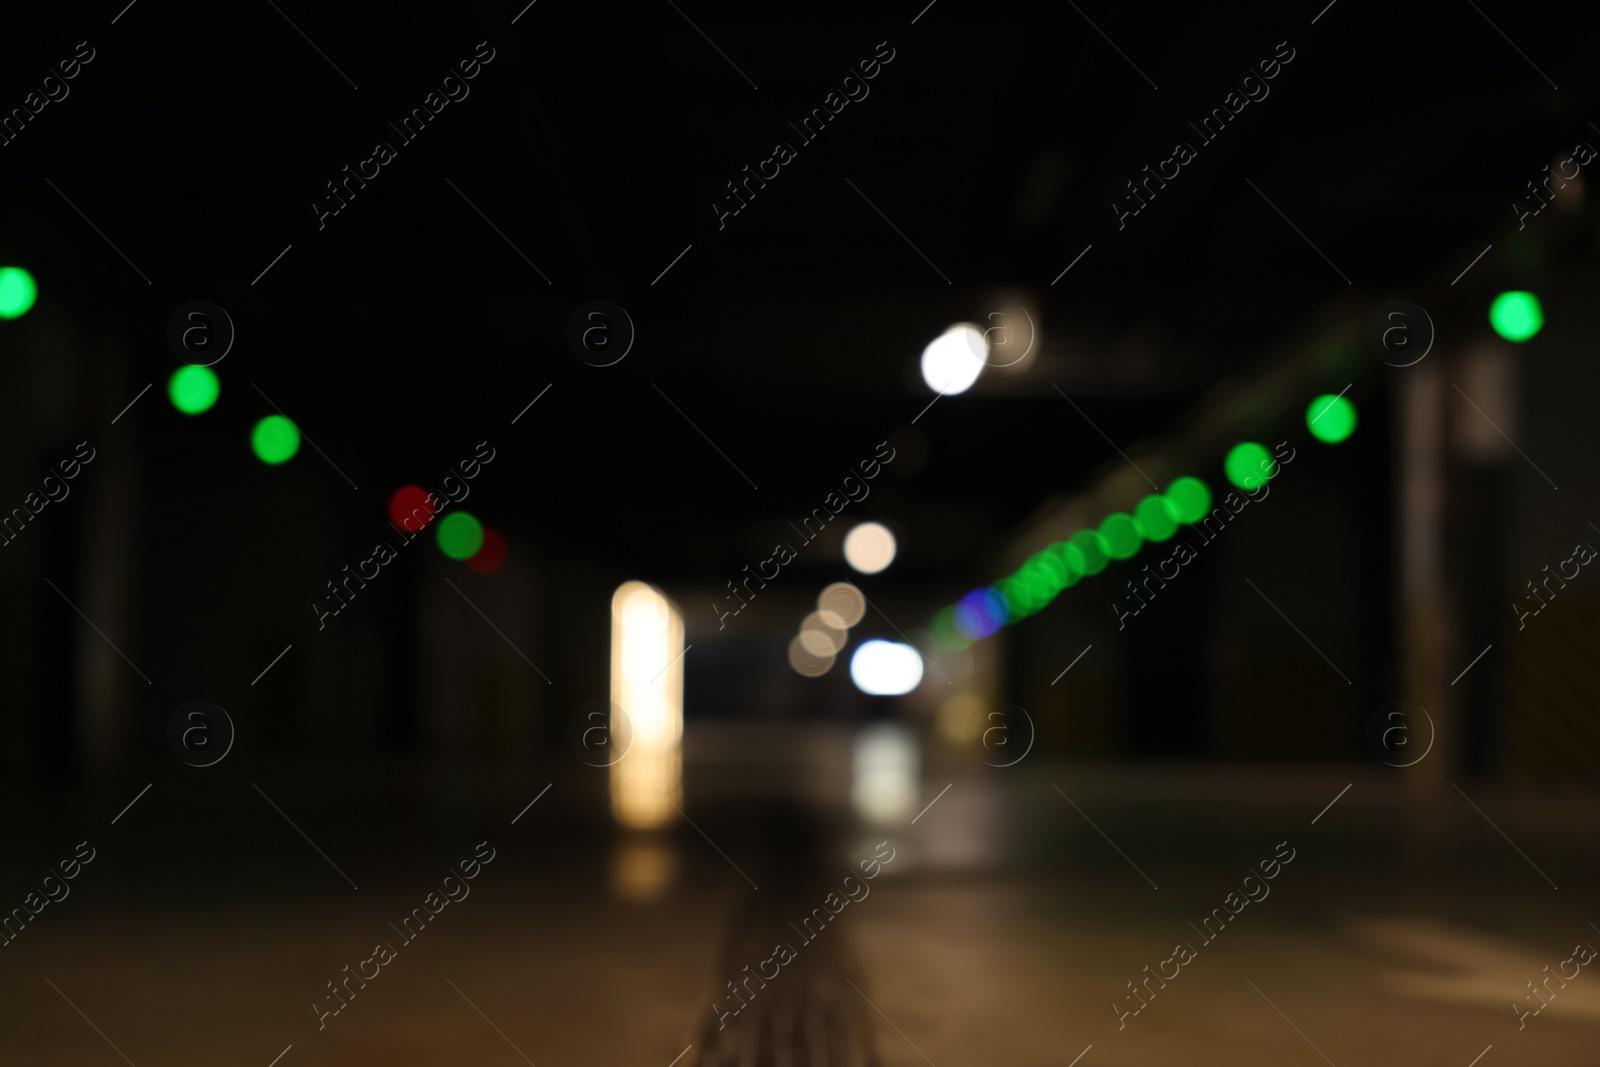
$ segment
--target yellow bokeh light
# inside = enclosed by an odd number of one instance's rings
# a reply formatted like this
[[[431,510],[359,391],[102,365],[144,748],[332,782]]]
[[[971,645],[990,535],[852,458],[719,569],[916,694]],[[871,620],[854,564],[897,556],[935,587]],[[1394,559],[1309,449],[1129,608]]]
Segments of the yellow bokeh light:
[[[630,581],[617,588],[612,600],[611,702],[627,714],[633,737],[628,753],[612,765],[610,782],[613,814],[623,826],[640,829],[658,828],[672,821],[682,800],[681,771],[684,629],[681,611],[657,589],[642,582]],[[629,727],[613,723],[614,736]]]
[[[859,623],[865,615],[866,603],[862,594],[853,584],[846,582],[836,582],[824,589],[816,601],[820,612],[837,617],[837,622],[829,618],[830,623],[847,629]]]

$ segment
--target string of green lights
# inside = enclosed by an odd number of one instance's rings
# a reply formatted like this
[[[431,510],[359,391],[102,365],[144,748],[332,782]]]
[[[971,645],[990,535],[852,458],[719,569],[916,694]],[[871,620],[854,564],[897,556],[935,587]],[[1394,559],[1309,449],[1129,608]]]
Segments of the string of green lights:
[[[1129,512],[1112,512],[1093,529],[1084,529],[1033,554],[1019,569],[996,583],[975,590],[937,612],[929,626],[935,643],[949,651],[958,651],[1040,611],[1075,583],[1104,571],[1112,562],[1130,559],[1146,544],[1167,541],[1181,525],[1199,523],[1210,513],[1212,497],[1209,487],[1198,477],[1186,476],[1174,480],[1164,492],[1146,496]],[[1519,344],[1539,333],[1545,319],[1536,295],[1521,290],[1498,294],[1489,310],[1489,323],[1502,338]],[[1315,396],[1304,412],[1308,432],[1321,442],[1335,446],[1354,434],[1358,420],[1355,405],[1341,393]],[[1224,457],[1223,470],[1228,481],[1241,490],[1252,490],[1277,472],[1271,453],[1259,443],[1247,441],[1234,445]]]
[[[1210,512],[1212,494],[1202,479],[1184,475],[1170,484],[1165,492],[1145,496],[1130,513],[1112,512],[1095,529],[1084,529],[1034,554],[1013,574],[992,585],[977,589],[936,613],[930,627],[936,643],[953,652],[1042,610],[1067,588],[1106,569],[1112,561],[1130,560],[1145,544],[1167,541],[1181,525],[1199,522]],[[1492,328],[1504,339],[1521,344],[1539,333],[1545,321],[1540,301],[1530,292],[1516,290],[1499,293],[1487,313]],[[207,366],[187,365],[174,372],[167,383],[170,401],[179,412],[194,417],[213,408],[222,391],[217,375]],[[1307,428],[1314,438],[1328,444],[1343,442],[1356,430],[1356,407],[1341,394],[1314,397],[1306,409]],[[292,422],[280,415],[269,415],[256,422],[251,433],[252,452],[268,466],[278,466],[296,455],[301,435]],[[1266,448],[1247,440],[1230,449],[1223,462],[1224,474],[1239,489],[1251,490],[1262,476],[1270,478],[1277,468]],[[21,266],[4,266],[0,268],[0,321],[19,318],[34,306],[39,291],[33,275]],[[446,519],[438,531],[441,550],[455,559],[473,559],[485,543],[485,530],[464,512]]]

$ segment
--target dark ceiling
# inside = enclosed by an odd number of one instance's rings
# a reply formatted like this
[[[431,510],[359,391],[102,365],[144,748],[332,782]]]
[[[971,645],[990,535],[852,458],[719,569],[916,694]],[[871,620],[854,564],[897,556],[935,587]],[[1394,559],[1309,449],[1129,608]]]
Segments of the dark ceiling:
[[[161,340],[169,312],[195,296],[224,304],[241,330],[216,412],[193,422],[152,405],[136,428],[168,483],[250,487],[266,477],[241,444],[268,393],[362,489],[307,452],[297,478],[350,528],[378,517],[393,486],[433,478],[487,437],[511,457],[478,483],[480,512],[563,554],[715,583],[774,527],[816,505],[843,473],[893,433],[912,459],[883,478],[871,510],[917,526],[907,563],[978,580],[1009,528],[1107,462],[1111,446],[1054,393],[1054,380],[1117,442],[1161,436],[1213,385],[1304,328],[1329,298],[1442,283],[1515,220],[1509,205],[1557,152],[1588,135],[1598,14],[1592,5],[1336,4],[1036,4],[754,5],[693,1],[496,3],[327,6],[253,0],[229,5],[111,0],[13,13],[0,47],[7,109],[86,39],[96,57],[5,149],[4,259],[35,265],[43,294],[95,333],[122,339],[131,390],[177,366]],[[920,348],[950,322],[982,314],[1001,289],[1029,300],[1045,336],[1038,372],[944,400],[904,431],[931,398],[913,369]],[[572,309],[597,297],[625,306],[638,332],[627,360],[603,370],[580,363],[564,341]],[[495,57],[410,145],[389,130],[483,40]],[[1261,62],[1292,49],[1294,58],[1210,145],[1189,131]],[[791,131],[861,61],[893,48],[893,59],[811,144]],[[1112,202],[1184,138],[1199,151],[1166,189],[1120,231]],[[398,156],[319,231],[312,201],[384,139]],[[722,230],[712,202],[784,140],[798,153]],[[1472,281],[1483,284],[1512,267],[1497,251]],[[548,384],[552,390],[513,428],[509,420]],[[226,522],[254,522],[248,495]]]

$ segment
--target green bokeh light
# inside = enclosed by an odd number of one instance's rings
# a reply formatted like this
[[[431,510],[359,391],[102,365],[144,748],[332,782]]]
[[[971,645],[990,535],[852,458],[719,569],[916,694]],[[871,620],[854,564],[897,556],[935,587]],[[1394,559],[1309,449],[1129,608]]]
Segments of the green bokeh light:
[[[1109,555],[1104,541],[1098,532],[1091,530],[1080,530],[1069,539],[1069,545],[1077,549],[1084,561],[1084,575],[1095,575],[1105,570],[1109,561]]]
[[[1019,572],[996,586],[1007,606],[1006,624],[1012,624],[1036,613],[1046,606],[1050,598],[1037,579]]]
[[[1065,562],[1054,552],[1047,549],[1033,555],[1026,569],[1037,577],[1048,598],[1052,598],[1069,584],[1069,575]]]
[[[288,419],[280,415],[269,415],[259,421],[252,430],[251,443],[253,450],[258,458],[269,465],[281,464],[294,456],[298,450],[300,442],[300,433]]]
[[[1069,588],[1087,573],[1087,565],[1082,551],[1076,546],[1067,541],[1061,541],[1051,545],[1050,550],[1059,557],[1065,569],[1066,577],[1063,588]]]
[[[484,532],[481,523],[469,513],[457,511],[447,516],[440,523],[437,533],[437,541],[442,552],[451,559],[464,560],[476,554],[483,542]]]
[[[1357,414],[1353,404],[1342,396],[1322,395],[1312,400],[1306,411],[1307,426],[1312,435],[1325,443],[1336,444],[1343,441],[1353,433],[1357,423]]]
[[[1136,507],[1133,516],[1138,531],[1144,539],[1153,542],[1165,541],[1175,534],[1178,526],[1177,508],[1161,495],[1151,495],[1142,499]]]
[[[185,366],[176,371],[169,380],[168,392],[170,400],[179,411],[188,415],[197,415],[210,409],[218,399],[220,386],[217,376],[208,367],[194,366]]]
[[[955,605],[948,605],[940,610],[933,618],[931,628],[933,638],[945,651],[958,652],[970,646],[973,642],[959,633],[954,626]]]
[[[1242,490],[1254,490],[1278,470],[1267,448],[1255,442],[1243,442],[1233,447],[1227,455],[1224,464],[1225,473],[1231,483]]]
[[[1032,556],[1017,572],[1000,582],[996,587],[1007,604],[1007,624],[1012,623],[1040,611],[1083,573],[1082,553],[1073,548],[1070,558],[1063,550],[1069,547],[1066,542],[1058,542]]]
[[[1107,555],[1116,560],[1126,560],[1136,554],[1141,546],[1143,540],[1137,524],[1130,514],[1115,512],[1102,521],[1098,531],[1105,546]]]
[[[1166,494],[1167,501],[1172,504],[1181,522],[1197,523],[1210,512],[1212,498],[1208,487],[1200,479],[1186,476],[1175,480],[1169,487]]]
[[[0,319],[14,319],[25,313],[34,305],[37,294],[37,286],[31,274],[23,268],[9,266],[0,268]]]
[[[1035,606],[1030,593],[1021,579],[1015,576],[1002,580],[996,587],[1006,605],[1007,613],[1005,622],[1009,624],[1020,620],[1033,613]]]
[[[1506,291],[1496,297],[1491,306],[1489,314],[1491,325],[1503,338],[1515,342],[1524,342],[1539,332],[1543,324],[1542,308],[1537,297],[1527,291]]]
[[[1030,561],[1014,576],[1014,580],[1020,584],[1030,614],[1039,610],[1046,606],[1058,590],[1050,574],[1034,561]]]

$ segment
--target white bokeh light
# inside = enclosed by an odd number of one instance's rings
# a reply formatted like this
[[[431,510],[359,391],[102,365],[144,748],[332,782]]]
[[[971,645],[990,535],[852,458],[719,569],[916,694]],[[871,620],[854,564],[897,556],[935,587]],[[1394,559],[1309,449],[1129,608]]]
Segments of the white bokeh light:
[[[912,645],[873,638],[857,648],[851,659],[850,671],[853,682],[861,691],[870,695],[889,696],[903,695],[916,688],[924,676],[921,656]]]
[[[876,574],[887,568],[894,559],[897,551],[897,543],[892,533],[884,526],[875,522],[866,522],[853,527],[845,538],[843,550],[847,563],[858,572],[866,574]]]
[[[982,330],[972,324],[961,323],[952,326],[926,346],[921,356],[921,373],[927,385],[936,392],[946,395],[963,393],[975,383],[985,364],[988,353],[988,342]]]

